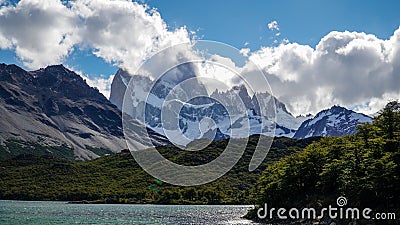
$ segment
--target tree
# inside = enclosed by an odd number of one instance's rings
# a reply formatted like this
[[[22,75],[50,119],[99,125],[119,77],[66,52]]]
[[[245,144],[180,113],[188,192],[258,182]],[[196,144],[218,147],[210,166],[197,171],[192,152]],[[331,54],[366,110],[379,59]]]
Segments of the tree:
[[[387,104],[380,112],[378,116],[375,119],[374,125],[381,129],[382,134],[387,141],[385,145],[385,151],[394,151],[399,148],[400,134],[400,103],[396,101],[392,101]]]
[[[368,123],[362,123],[361,125],[357,126],[357,135],[361,137],[363,141],[364,147],[364,148],[369,149],[371,146],[371,142],[370,144],[372,138],[377,136],[381,131],[380,129],[372,124]]]

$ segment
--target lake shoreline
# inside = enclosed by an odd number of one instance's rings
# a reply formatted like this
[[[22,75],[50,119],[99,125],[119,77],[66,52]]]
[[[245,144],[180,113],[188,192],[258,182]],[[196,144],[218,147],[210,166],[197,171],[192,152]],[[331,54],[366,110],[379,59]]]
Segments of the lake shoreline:
[[[125,224],[164,225],[187,224],[214,224],[229,225],[233,224],[248,225],[262,225],[242,217],[253,206],[233,205],[164,205],[142,204],[68,204],[67,202],[49,201],[29,201],[7,200],[0,200],[0,224],[6,223],[10,225],[29,224],[113,224]]]
[[[76,200],[71,201],[65,200],[45,200],[37,199],[33,200],[27,199],[0,199],[0,201],[12,201],[39,202],[63,202],[67,204],[94,204],[92,205],[99,204],[107,204],[114,205],[112,204],[119,205],[117,204],[126,205],[164,205],[169,206],[167,205],[186,206],[220,206],[218,205],[225,206],[250,206],[255,207],[255,205],[249,204],[226,203],[207,204],[193,203],[194,204],[186,203],[162,203],[144,202],[140,203],[134,202],[120,202],[116,201],[94,200]]]

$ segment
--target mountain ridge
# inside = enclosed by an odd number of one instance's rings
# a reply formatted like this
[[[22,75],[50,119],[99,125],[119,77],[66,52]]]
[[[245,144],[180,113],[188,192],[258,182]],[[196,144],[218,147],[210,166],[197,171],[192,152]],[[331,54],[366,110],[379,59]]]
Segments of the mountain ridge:
[[[126,147],[122,131],[121,114],[117,108],[112,104],[96,89],[89,86],[82,77],[61,65],[50,66],[34,71],[26,71],[15,65],[0,64],[0,142],[3,143],[8,140],[15,139],[30,142],[36,142],[50,146],[60,146],[64,144],[73,149],[75,157],[82,160],[98,157],[97,154],[87,149],[87,146],[91,147],[108,149],[112,151],[117,152]]]
[[[316,116],[303,122],[298,129],[293,137],[296,138],[305,138],[313,136],[339,136],[348,135],[356,133],[356,127],[361,123],[372,123],[372,118],[364,114],[355,112],[344,107],[335,105],[330,108],[320,111]]]
[[[194,97],[185,103],[175,102],[174,108],[182,107],[181,112],[172,112],[179,116],[180,127],[170,127],[165,130],[171,130],[173,136],[176,136],[174,130],[181,129],[183,134],[188,136],[190,140],[201,138],[202,132],[197,129],[199,125],[204,117],[212,117],[216,124],[209,128],[213,131],[217,126],[221,132],[228,136],[236,129],[247,126],[243,124],[248,120],[251,125],[249,135],[255,134],[259,134],[292,137],[299,126],[308,117],[294,117],[286,108],[285,104],[281,102],[275,97],[268,93],[255,93],[251,96],[244,85],[236,86],[224,91],[214,90],[211,94],[207,92],[200,82],[193,82],[190,92],[195,92],[202,96],[209,96],[209,98],[201,98],[189,93]],[[133,76],[120,68],[115,75],[111,87],[110,101],[122,111],[124,95],[129,82],[132,81],[130,89],[132,98],[131,103],[134,106],[126,106],[125,110],[134,117],[143,111],[136,108],[145,107],[148,118],[154,118],[159,120],[154,120],[140,121],[163,135],[164,130],[160,129],[162,126],[159,119],[161,112],[162,103],[172,90],[177,91],[173,87],[180,84],[162,77],[153,84],[151,80],[147,77],[138,75]],[[236,134],[242,134],[231,137],[238,138],[242,138],[249,130],[244,128],[241,130],[237,130]],[[272,134],[273,118],[276,114],[276,132]],[[226,115],[228,112],[233,119],[231,126],[226,119]],[[189,143],[185,140],[179,144],[185,145]],[[176,93],[176,96],[184,96],[184,94]],[[272,118],[264,118],[265,114]],[[169,102],[175,99],[168,99]],[[243,115],[247,113],[247,118]],[[272,110],[276,107],[276,111]]]

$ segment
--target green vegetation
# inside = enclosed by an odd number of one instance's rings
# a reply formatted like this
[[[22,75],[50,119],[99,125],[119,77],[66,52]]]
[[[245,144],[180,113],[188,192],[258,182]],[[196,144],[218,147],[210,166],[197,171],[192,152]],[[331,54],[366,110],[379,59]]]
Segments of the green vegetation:
[[[180,187],[166,184],[154,179],[139,167],[129,153],[123,153],[105,156],[85,162],[74,162],[57,158],[53,155],[35,156],[31,154],[20,155],[12,159],[0,161],[0,199],[41,200],[52,200],[75,201],[96,203],[151,203],[174,204],[246,204],[251,202],[249,190],[252,188],[267,165],[284,156],[300,151],[308,145],[319,138],[314,138],[299,140],[284,138],[276,138],[264,163],[256,171],[248,172],[248,166],[259,136],[254,136],[250,139],[243,157],[233,169],[222,177],[211,183],[194,187]],[[226,145],[228,141],[215,141],[206,149],[199,151],[183,151],[177,148],[163,147],[158,149],[165,157],[182,164],[195,165],[210,161],[218,156]],[[191,144],[194,149],[201,140]]]
[[[3,143],[0,147],[0,160],[12,159],[17,156],[25,154],[30,154],[36,156],[42,156],[53,157],[70,161],[75,161],[76,159],[74,155],[74,150],[70,147],[65,144],[59,145],[61,146],[56,146],[42,145],[38,143],[25,141],[16,139],[9,139]],[[89,146],[85,146],[87,150],[91,151],[97,155],[102,156],[110,154],[114,154],[113,152],[107,149],[99,148]],[[40,141],[44,141],[42,137]]]
[[[19,155],[24,154],[33,154],[39,156],[51,156],[72,161],[74,160],[74,156],[73,149],[64,144],[59,146],[47,146],[41,145],[37,143],[29,142],[15,139],[11,139],[6,141],[0,145],[0,160],[10,159]]]
[[[252,191],[252,197],[257,205],[262,206],[267,202],[269,207],[284,207],[289,209],[295,207],[300,209],[306,207],[326,207],[330,205],[336,206],[336,199],[340,196],[345,196],[348,200],[348,207],[370,208],[377,212],[395,212],[397,217],[400,215],[400,169],[399,165],[400,159],[400,107],[398,102],[390,102],[375,119],[373,124],[365,124],[358,127],[358,133],[352,136],[324,138],[308,146],[304,150],[285,157],[268,166],[258,181],[256,186]],[[399,219],[392,221],[380,221],[376,224],[399,224]],[[248,217],[256,219],[255,209],[249,213]],[[372,220],[364,224],[374,224]],[[279,220],[267,221],[275,223]]]
[[[113,154],[115,153],[110,150],[102,148],[98,148],[89,146],[85,146],[87,150],[88,150],[96,154],[96,155],[103,156]]]

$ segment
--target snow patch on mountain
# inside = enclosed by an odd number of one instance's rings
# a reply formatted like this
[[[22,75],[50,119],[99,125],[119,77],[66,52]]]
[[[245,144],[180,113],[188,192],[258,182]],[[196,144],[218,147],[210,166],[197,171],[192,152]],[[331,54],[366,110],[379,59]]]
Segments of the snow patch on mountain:
[[[205,87],[195,81],[189,86],[191,90],[186,90],[188,86],[181,87],[174,84],[175,80],[161,79],[154,84],[149,78],[137,75],[132,76],[120,69],[115,76],[112,84],[110,101],[122,110],[122,104],[125,92],[127,88],[126,84],[130,82],[131,88],[130,98],[132,98],[133,106],[125,106],[124,110],[129,112],[132,116],[140,117],[139,113],[143,114],[142,122],[152,129],[161,134],[171,138],[180,144],[185,145],[193,140],[201,138],[206,138],[205,133],[209,134],[211,130],[216,136],[219,131],[219,137],[244,138],[254,134],[274,135],[279,136],[293,137],[297,129],[306,117],[295,117],[287,110],[285,105],[277,99],[268,93],[255,93],[252,97],[248,92],[245,86],[236,86],[231,89],[224,91],[216,90],[209,95],[209,97]],[[169,115],[174,115],[179,118],[179,127],[169,124],[161,124],[161,113],[165,113]],[[210,118],[215,122],[207,131],[201,130],[202,122],[205,118]],[[139,112],[138,110],[144,103],[146,112]],[[186,93],[190,93],[194,96],[204,96],[197,98],[189,98]],[[277,129],[273,132],[275,125]],[[181,101],[185,99],[190,101]]]
[[[236,86],[224,91],[216,90],[206,98],[196,98],[192,99],[186,96],[189,101],[181,101],[188,92],[195,96],[208,96],[206,88],[199,83],[194,82],[191,86],[185,88],[181,87],[176,88],[173,81],[162,79],[152,86],[152,82],[149,78],[137,75],[132,76],[121,70],[115,76],[112,87],[110,100],[121,109],[127,82],[131,81],[132,89],[131,97],[134,103],[131,110],[133,115],[140,113],[144,115],[144,112],[137,112],[138,104],[146,104],[146,117],[142,122],[152,129],[159,133],[173,138],[182,145],[187,145],[190,141],[201,138],[209,138],[210,131],[219,131],[221,137],[244,138],[254,134],[262,134],[270,136],[280,136],[300,138],[305,138],[313,136],[338,136],[355,133],[357,124],[373,122],[371,117],[335,105],[330,109],[321,111],[314,117],[310,115],[294,117],[286,108],[285,104],[281,102],[269,93],[255,93],[250,96],[245,86]],[[180,125],[161,124],[161,113],[171,113],[177,117]],[[203,118],[211,118],[214,122],[207,132],[201,129]],[[208,132],[208,137],[203,135]],[[170,92],[174,92],[173,98]],[[142,99],[147,99],[145,103]]]
[[[305,138],[313,136],[339,136],[353,134],[356,132],[356,127],[361,123],[372,123],[372,118],[366,115],[349,110],[343,107],[337,106],[333,106],[332,108],[319,112],[314,118],[304,121],[296,132],[293,138]]]

